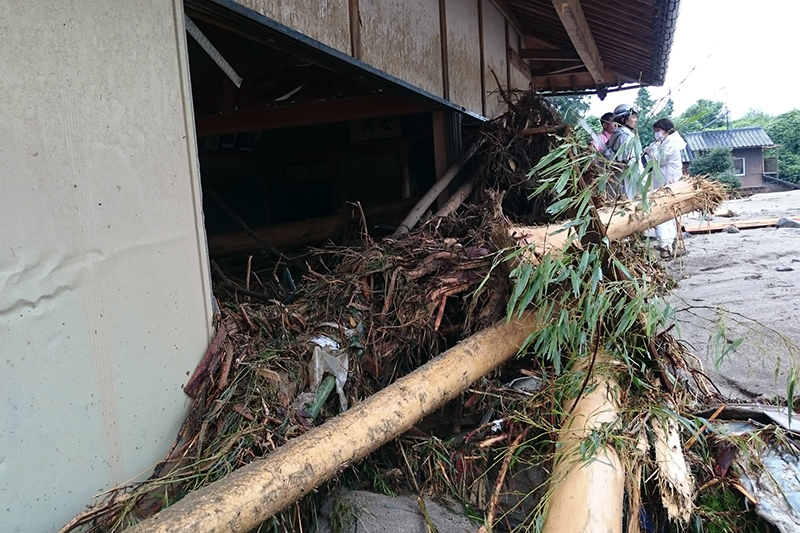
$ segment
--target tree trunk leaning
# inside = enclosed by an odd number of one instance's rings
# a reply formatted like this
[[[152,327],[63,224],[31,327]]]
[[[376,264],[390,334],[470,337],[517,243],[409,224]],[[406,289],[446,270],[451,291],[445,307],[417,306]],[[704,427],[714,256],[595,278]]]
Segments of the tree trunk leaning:
[[[476,334],[339,416],[291,441],[266,457],[241,468],[222,479],[190,494],[182,500],[126,531],[130,533],[146,533],[182,531],[203,532],[245,532],[257,526],[325,481],[350,464],[363,458],[376,449],[395,438],[464,390],[472,383],[514,356],[523,342],[540,324],[536,313],[525,313],[522,318],[500,323]],[[569,532],[574,523],[569,515],[580,516],[574,506],[581,502],[593,505],[582,516],[600,524],[611,524],[613,515],[621,524],[601,531],[621,532],[623,476],[618,458],[610,448],[602,446],[588,471],[585,467],[568,468],[570,462],[564,458],[558,466],[564,489],[555,488],[547,518],[547,533]],[[616,382],[606,379],[581,397],[571,415],[565,421],[565,429],[562,436],[565,451],[575,446],[587,432],[616,412],[607,392],[616,388]],[[666,193],[681,199],[663,204],[656,216],[634,217],[633,222],[619,225],[619,229],[608,233],[610,239],[620,239],[670,219],[674,212],[686,213],[704,206],[708,199],[702,188],[696,191],[693,182],[689,190]],[[597,508],[587,496],[592,492],[570,492],[569,487],[581,487],[585,483],[590,484],[603,508]]]

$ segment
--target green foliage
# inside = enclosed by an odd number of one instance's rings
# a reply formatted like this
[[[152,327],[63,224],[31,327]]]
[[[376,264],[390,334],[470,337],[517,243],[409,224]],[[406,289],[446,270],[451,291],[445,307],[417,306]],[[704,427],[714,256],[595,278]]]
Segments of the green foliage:
[[[579,118],[583,117],[590,107],[590,103],[588,97],[582,96],[554,96],[547,97],[547,101],[556,109],[566,123],[573,125],[577,123]]]
[[[741,186],[740,180],[734,175],[734,171],[732,153],[730,148],[720,148],[712,149],[697,156],[694,161],[690,164],[689,173],[693,175],[709,175],[711,178],[724,184],[730,188],[737,188]]]
[[[741,501],[741,497],[725,486],[719,485],[711,489],[699,493],[698,500],[698,511],[695,521],[693,531],[697,533],[761,533],[763,525],[753,511],[744,511]]]
[[[800,109],[796,109],[780,115],[771,120],[765,128],[773,142],[780,145],[779,152],[779,176],[783,179],[800,183]]]
[[[751,109],[740,118],[733,121],[731,121],[731,128],[761,127],[766,128],[773,119],[774,117],[759,110]]]
[[[704,130],[714,126],[725,126],[725,117],[721,116],[721,112],[725,106],[723,102],[700,99],[674,120],[677,130],[683,132],[692,132]]]
[[[583,118],[593,131],[599,134],[602,130],[602,127],[600,117],[589,115]],[[576,127],[574,130],[577,138],[582,144],[587,145],[592,142],[592,139],[588,133],[581,127]]]
[[[583,185],[581,176],[589,175],[587,169],[595,156],[582,150],[579,143],[568,139],[544,157],[531,172],[539,178],[539,184],[532,196],[547,195],[555,199],[547,210],[556,220],[566,220],[559,232],[567,231],[567,246],[580,241],[580,253],[544,254],[536,266],[522,259],[533,251],[525,248],[518,249],[505,259],[518,262],[511,274],[515,286],[508,304],[508,319],[524,312],[532,302],[549,302],[538,314],[544,325],[528,337],[526,344],[559,374],[569,371],[575,361],[592,355],[598,346],[627,364],[632,375],[640,369],[641,361],[650,358],[643,338],[668,322],[673,313],[670,307],[656,304],[657,287],[631,275],[625,265],[612,253],[607,240],[600,242],[587,237],[594,223],[591,196],[595,187]],[[595,185],[601,192],[606,188],[608,176],[603,174]]]

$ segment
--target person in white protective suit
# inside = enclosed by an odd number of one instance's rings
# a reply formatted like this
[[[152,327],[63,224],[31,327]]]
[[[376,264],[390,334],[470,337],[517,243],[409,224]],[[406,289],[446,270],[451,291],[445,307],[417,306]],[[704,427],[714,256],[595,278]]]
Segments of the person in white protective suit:
[[[632,200],[639,194],[642,183],[642,171],[641,160],[642,150],[640,141],[635,132],[637,126],[639,110],[635,105],[621,104],[614,109],[613,119],[618,125],[606,143],[606,149],[603,153],[606,159],[628,166],[626,170],[619,169],[614,172],[615,179],[610,188],[610,197],[615,198],[623,195]]]
[[[688,145],[676,130],[671,119],[663,118],[656,121],[653,126],[655,141],[645,149],[644,153],[648,160],[653,161],[652,170],[652,183],[651,188],[656,189],[676,182],[682,177],[682,168],[681,151]],[[655,227],[656,236],[661,257],[667,259],[680,255],[677,247],[677,225],[680,221],[670,220]]]

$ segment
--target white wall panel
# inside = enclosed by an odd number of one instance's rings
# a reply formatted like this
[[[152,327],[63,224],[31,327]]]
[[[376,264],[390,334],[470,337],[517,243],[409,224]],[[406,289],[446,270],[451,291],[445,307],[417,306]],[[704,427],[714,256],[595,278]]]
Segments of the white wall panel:
[[[211,304],[189,87],[180,0],[37,2],[0,1],[0,227],[0,503],[0,530],[5,531],[53,531],[83,508],[97,492],[148,471],[167,451],[189,406],[181,387],[205,351],[210,335]]]

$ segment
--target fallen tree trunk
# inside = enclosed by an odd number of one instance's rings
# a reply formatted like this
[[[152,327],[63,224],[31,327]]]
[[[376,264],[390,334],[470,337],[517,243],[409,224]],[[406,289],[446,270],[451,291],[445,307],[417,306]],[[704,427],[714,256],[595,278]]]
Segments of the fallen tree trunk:
[[[331,477],[347,465],[364,458],[375,449],[399,436],[428,414],[434,411],[453,398],[475,381],[514,356],[527,337],[537,326],[537,314],[529,313],[519,319],[498,324],[473,336],[339,416],[291,441],[266,457],[243,467],[222,479],[186,496],[183,500],[127,530],[131,533],[188,531],[197,532],[247,531],[257,526]]]
[[[616,206],[602,208],[597,211],[597,216],[605,227],[606,235],[611,241],[618,240],[634,234],[639,233],[682,215],[716,205],[721,197],[722,191],[721,186],[708,180],[682,180],[652,192],[648,196],[650,207],[648,211],[643,211],[639,202],[627,201]],[[564,226],[558,225],[528,227],[518,226],[509,228],[509,234],[515,242],[527,245],[536,245],[536,254],[544,254],[557,250],[562,250],[572,235],[571,231],[556,232]]]
[[[618,409],[615,399],[620,395],[618,383],[603,375],[596,380],[584,395],[577,399],[563,422],[559,435],[543,533],[621,533],[625,479],[625,473],[618,455],[610,445],[602,444],[592,453],[582,456],[581,444],[592,432],[601,430],[603,424],[611,424],[617,419]]]

